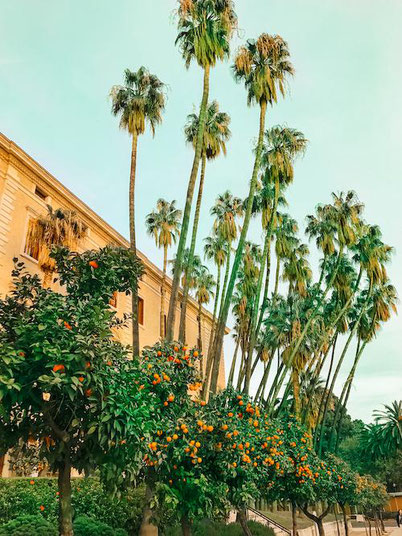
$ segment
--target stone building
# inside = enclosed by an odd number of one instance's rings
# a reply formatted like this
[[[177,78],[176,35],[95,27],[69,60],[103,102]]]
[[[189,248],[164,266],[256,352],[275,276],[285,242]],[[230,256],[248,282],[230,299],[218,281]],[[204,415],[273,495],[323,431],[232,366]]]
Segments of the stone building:
[[[36,258],[37,254],[27,241],[28,230],[38,215],[47,213],[47,206],[75,211],[86,227],[85,237],[80,243],[81,250],[98,248],[110,244],[128,247],[128,241],[101,218],[15,143],[0,133],[0,297],[6,295],[12,287],[11,273],[14,257],[19,257],[30,271],[41,274]],[[160,308],[162,271],[139,251],[138,255],[144,264],[145,272],[139,284],[139,334],[141,347],[154,344],[158,340],[160,331]],[[187,310],[186,343],[190,346],[196,345],[198,334],[198,303],[190,298]],[[212,314],[204,308],[202,314],[202,338],[203,352],[207,353],[212,321]],[[118,316],[131,312],[131,297],[123,294],[117,294],[112,305],[116,308]],[[131,331],[129,326],[117,334],[122,343],[130,343]],[[165,311],[168,310],[171,286],[171,280],[167,277]],[[225,382],[224,363],[222,358],[219,384],[222,388]],[[178,304],[177,318],[181,315]]]

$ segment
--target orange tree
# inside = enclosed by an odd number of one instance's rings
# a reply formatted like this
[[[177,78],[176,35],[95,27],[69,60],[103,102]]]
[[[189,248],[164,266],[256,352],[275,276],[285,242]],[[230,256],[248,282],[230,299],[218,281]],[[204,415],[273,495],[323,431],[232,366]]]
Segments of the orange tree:
[[[205,459],[210,471],[219,482],[225,483],[227,500],[232,508],[236,510],[238,519],[242,527],[244,534],[249,535],[250,531],[246,523],[245,511],[250,501],[258,499],[262,494],[266,496],[266,491],[275,486],[276,481],[281,480],[284,476],[285,471],[286,455],[284,451],[283,432],[274,421],[268,420],[262,411],[245,395],[231,389],[227,389],[210,400],[209,404],[204,408],[205,414],[205,421],[214,428],[214,434],[206,437],[206,450],[208,454]]]
[[[389,499],[385,486],[381,483],[376,481],[369,475],[362,475],[364,476],[357,475],[357,503],[369,521],[370,535],[371,533],[371,527],[370,518],[375,520],[376,525],[379,518],[382,524],[382,512]]]
[[[326,459],[332,469],[332,476],[334,480],[334,493],[336,501],[339,505],[342,511],[345,531],[346,536],[349,536],[349,526],[347,522],[347,518],[345,506],[352,506],[357,505],[359,500],[358,487],[358,481],[359,475],[350,468],[349,464],[333,455],[328,455]]]
[[[280,482],[276,490],[271,490],[277,497],[289,500],[292,506],[293,520],[293,532],[296,532],[295,510],[298,505],[307,516],[316,523],[320,536],[324,536],[323,520],[336,500],[335,489],[335,479],[332,468],[325,462],[319,459],[311,446],[311,436],[291,415],[283,424],[284,436],[284,447],[287,454],[287,460],[284,477]],[[319,513],[310,511],[309,506],[313,504],[323,504],[323,508]]]
[[[120,324],[109,305],[109,301],[114,291],[128,292],[137,282],[142,270],[140,263],[132,253],[122,248],[106,248],[75,255],[64,248],[54,252],[62,292],[42,288],[39,278],[26,272],[23,263],[15,261],[13,290],[0,304],[0,433],[8,447],[16,443],[18,439],[39,441],[40,455],[58,475],[60,502],[59,528],[62,535],[72,535],[71,483],[70,478],[72,468],[87,472],[100,463],[108,452],[122,449],[129,437],[139,444],[150,408],[144,403],[145,397],[138,384],[141,372],[137,364],[127,360],[127,349],[113,338],[113,329]]]
[[[184,534],[190,534],[192,521],[197,518],[212,517],[220,515],[224,509],[226,486],[215,478],[210,466],[206,461],[208,457],[207,447],[207,438],[213,435],[214,427],[208,423],[204,412],[205,402],[196,400],[201,386],[200,367],[200,355],[196,349],[190,349],[180,344],[163,342],[144,349],[140,361],[140,389],[147,392],[147,402],[151,410],[147,430],[142,439],[144,452],[143,461],[143,474],[146,485],[147,506],[144,511],[142,530],[151,522],[158,523],[158,516],[166,512],[172,521],[181,523]],[[138,472],[138,465],[135,456],[138,452],[138,445],[128,439],[118,457],[114,457],[102,470],[103,478],[115,485],[129,485]],[[115,474],[119,475],[116,481]]]

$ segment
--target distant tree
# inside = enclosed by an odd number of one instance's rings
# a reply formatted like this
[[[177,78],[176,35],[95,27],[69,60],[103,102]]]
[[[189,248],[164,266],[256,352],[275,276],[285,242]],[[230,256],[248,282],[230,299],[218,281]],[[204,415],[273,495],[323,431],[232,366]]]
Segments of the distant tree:
[[[181,211],[177,209],[175,200],[169,202],[163,199],[158,199],[156,207],[156,211],[154,210],[146,216],[146,228],[148,233],[154,236],[155,242],[158,247],[163,249],[164,254],[163,261],[163,273],[161,287],[160,325],[160,334],[161,338],[165,338],[165,294],[168,248],[175,242],[180,233],[180,225]]]
[[[43,216],[38,216],[30,227],[27,242],[31,249],[38,252],[38,262],[39,268],[44,272],[43,287],[50,288],[56,269],[56,264],[55,260],[51,254],[53,249],[59,247],[66,247],[72,250],[76,249],[80,241],[84,237],[85,231],[85,227],[74,211],[66,210],[60,208],[54,209],[49,205],[47,205],[47,213]]]
[[[143,65],[135,72],[128,69],[124,71],[124,85],[114,85],[110,92],[112,103],[112,114],[120,117],[120,128],[127,131],[132,139],[130,176],[129,195],[129,213],[130,247],[132,252],[136,255],[135,206],[135,190],[137,159],[138,136],[144,134],[147,122],[154,136],[156,126],[161,123],[165,104],[165,86],[156,75],[151,74]],[[132,321],[133,355],[139,356],[138,304],[138,296],[136,285],[132,290]]]

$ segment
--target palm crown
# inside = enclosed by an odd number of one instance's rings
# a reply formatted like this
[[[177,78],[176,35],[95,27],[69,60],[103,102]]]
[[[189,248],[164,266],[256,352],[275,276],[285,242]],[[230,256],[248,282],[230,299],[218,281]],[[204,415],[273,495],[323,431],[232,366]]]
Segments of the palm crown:
[[[292,64],[289,59],[289,54],[287,42],[282,39],[279,35],[269,35],[264,33],[256,40],[248,40],[246,45],[242,46],[238,51],[233,68],[235,78],[239,81],[243,79],[248,93],[248,104],[256,103],[260,104],[264,101],[271,104],[277,102],[278,96],[278,90],[284,96],[286,88],[286,79],[287,75],[294,75],[294,70]]]
[[[176,240],[179,234],[181,214],[181,211],[176,206],[176,201],[174,200],[170,202],[160,198],[157,202],[157,209],[148,214],[146,218],[146,225],[148,233],[154,236],[156,245],[159,247],[170,247]]]
[[[202,153],[209,160],[216,158],[222,151],[226,156],[226,143],[229,139],[231,134],[229,127],[230,122],[230,118],[228,114],[219,111],[219,103],[215,100],[207,106]],[[199,116],[194,113],[188,116],[184,132],[187,143],[191,143],[195,150],[198,130],[199,128]]]
[[[229,56],[229,45],[232,34],[237,24],[237,18],[234,9],[234,3],[230,0],[179,0],[178,17],[178,35],[176,39],[187,68],[194,59],[201,67],[214,66],[217,60],[221,60]]]
[[[120,116],[120,128],[126,130],[131,134],[135,134],[139,135],[144,133],[146,122],[149,124],[152,134],[154,134],[156,125],[162,122],[162,113],[165,107],[165,85],[160,81],[158,77],[150,73],[146,68],[142,66],[136,72],[126,69],[124,73],[124,86],[116,85],[112,87],[110,94],[112,101],[112,111],[113,115]]]

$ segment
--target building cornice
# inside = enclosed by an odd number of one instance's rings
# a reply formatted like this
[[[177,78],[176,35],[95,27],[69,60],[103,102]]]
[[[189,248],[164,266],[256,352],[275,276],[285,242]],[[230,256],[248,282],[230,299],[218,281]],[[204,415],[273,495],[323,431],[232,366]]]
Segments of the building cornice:
[[[119,246],[128,247],[129,243],[128,240],[91,209],[86,203],[81,200],[19,146],[2,133],[0,131],[0,158],[4,160],[24,174],[34,182],[49,188],[54,191],[62,198],[68,199],[68,201],[80,215],[83,220],[89,227],[93,226],[98,231],[103,232],[106,243],[114,243]],[[151,278],[160,283],[163,273],[146,255],[139,251],[137,251],[138,256],[144,264],[147,277]],[[193,310],[198,311],[198,304],[193,298],[189,297],[189,305]],[[213,316],[207,309],[203,308],[203,314],[212,322]],[[171,288],[172,282],[171,278],[167,275],[166,280],[167,288]],[[226,333],[231,331],[226,327]]]

